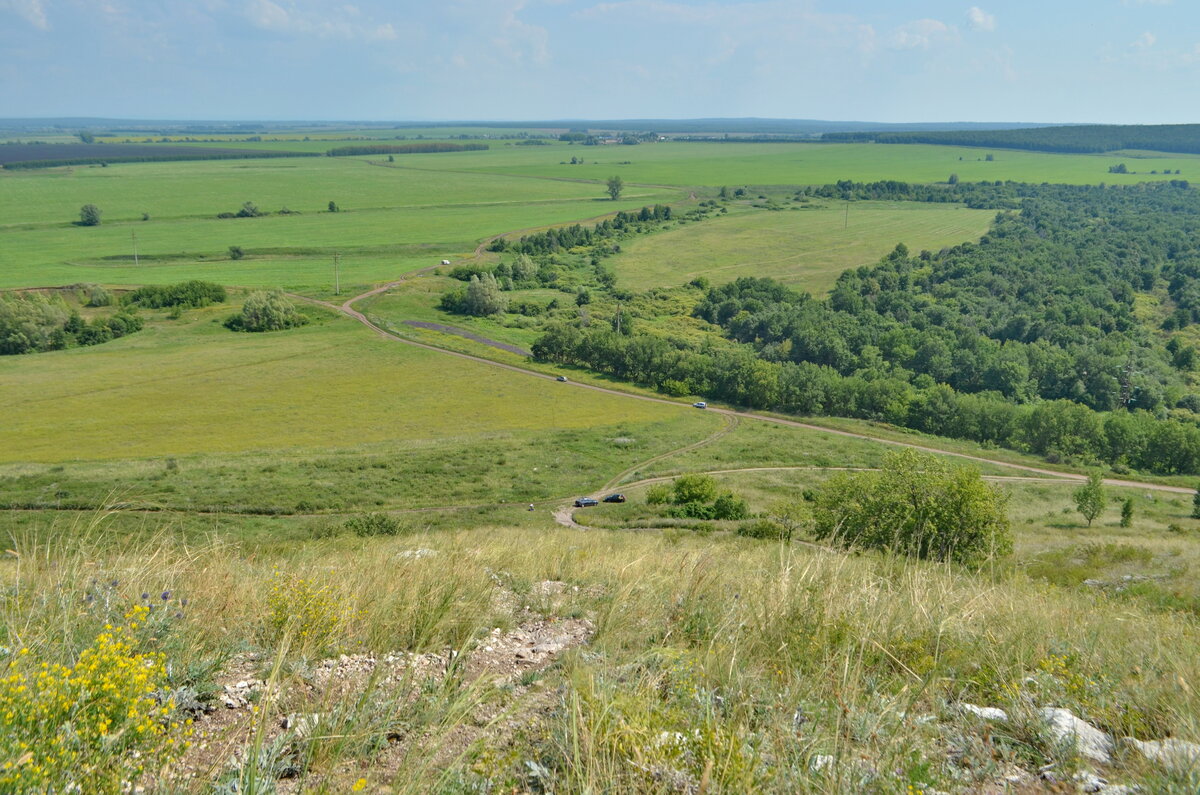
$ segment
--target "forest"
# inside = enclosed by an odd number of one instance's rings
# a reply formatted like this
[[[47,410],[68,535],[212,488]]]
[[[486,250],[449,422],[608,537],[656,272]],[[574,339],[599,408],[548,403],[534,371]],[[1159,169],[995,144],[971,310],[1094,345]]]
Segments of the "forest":
[[[883,144],[927,144],[1002,148],[1064,153],[1097,153],[1131,149],[1200,154],[1200,124],[1175,124],[1171,125],[1080,125],[997,130],[835,132],[825,133],[821,140],[829,142],[873,142]]]
[[[956,195],[999,210],[991,231],[978,242],[914,254],[901,244],[878,264],[844,272],[827,298],[818,299],[767,279],[745,278],[698,293],[692,313],[713,332],[701,337],[647,331],[619,334],[604,325],[555,324],[533,347],[535,357],[580,365],[676,394],[697,394],[754,408],[877,419],[942,435],[1033,451],[1053,459],[1073,458],[1165,473],[1200,472],[1200,399],[1191,386],[1198,353],[1179,332],[1200,320],[1195,276],[1200,274],[1200,196],[1178,181],[1164,184],[1115,187],[984,185],[938,188],[844,183],[813,190],[818,195],[877,196],[931,200]],[[1153,318],[1138,312],[1138,296],[1162,301]]]

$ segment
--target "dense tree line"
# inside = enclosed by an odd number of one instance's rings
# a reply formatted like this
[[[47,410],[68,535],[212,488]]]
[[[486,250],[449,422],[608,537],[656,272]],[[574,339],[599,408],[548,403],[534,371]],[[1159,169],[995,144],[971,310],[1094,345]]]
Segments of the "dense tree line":
[[[522,237],[518,241],[510,243],[499,237],[492,245],[492,250],[505,250],[533,255],[552,253],[581,246],[593,246],[599,243],[619,236],[635,227],[653,222],[661,223],[673,219],[671,206],[659,204],[652,206],[644,206],[638,211],[622,211],[615,214],[613,218],[603,220],[591,227],[585,227],[579,224],[554,228]]]
[[[976,130],[897,132],[847,132],[825,133],[821,140],[832,142],[872,142],[884,144],[916,143],[1018,149],[1067,153],[1097,153],[1128,149],[1189,153],[1200,153],[1200,124],[1177,124],[1173,125],[1090,125],[1047,127],[1009,130]]]
[[[327,157],[390,154],[437,153],[488,150],[490,145],[484,144],[463,144],[440,142],[429,142],[425,143],[391,144],[367,144],[336,147],[327,151]]]
[[[226,289],[218,284],[197,280],[191,280],[171,285],[148,285],[126,294],[123,300],[127,304],[150,308],[180,307],[185,308],[198,308],[217,303],[224,303],[227,299]]]
[[[902,245],[876,265],[845,272],[827,299],[818,300],[766,279],[745,278],[707,291],[693,312],[722,332],[723,340],[616,334],[602,326],[555,325],[532,347],[536,357],[588,367],[678,395],[699,394],[754,408],[878,419],[942,435],[1029,450],[1051,457],[1075,457],[1161,472],[1200,472],[1200,398],[1190,391],[1186,371],[1197,365],[1197,351],[1145,324],[1134,311],[1135,296],[1164,287],[1176,308],[1165,325],[1193,323],[1200,263],[1200,195],[1182,183],[1120,188],[986,186],[995,205],[1016,202],[1020,212],[1001,212],[982,241],[913,256]],[[830,190],[906,192],[879,186],[830,186]]]
[[[76,346],[96,345],[138,331],[144,326],[141,318],[127,311],[85,321],[60,298],[44,296],[38,293],[17,293],[13,294],[0,294],[0,356],[58,350]]]

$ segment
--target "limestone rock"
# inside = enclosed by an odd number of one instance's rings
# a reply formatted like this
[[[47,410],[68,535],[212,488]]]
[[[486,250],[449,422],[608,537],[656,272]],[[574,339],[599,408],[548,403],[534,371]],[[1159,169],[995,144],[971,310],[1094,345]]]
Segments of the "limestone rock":
[[[1110,736],[1074,715],[1067,709],[1046,707],[1041,710],[1042,717],[1049,725],[1050,732],[1058,742],[1069,742],[1080,755],[1104,764],[1111,762],[1111,754],[1113,750],[1113,742]]]

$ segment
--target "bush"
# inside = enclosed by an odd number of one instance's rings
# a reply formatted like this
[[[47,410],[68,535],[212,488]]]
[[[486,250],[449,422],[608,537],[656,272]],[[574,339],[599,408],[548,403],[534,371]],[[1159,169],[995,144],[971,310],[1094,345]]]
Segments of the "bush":
[[[779,524],[768,519],[759,519],[750,523],[740,525],[736,531],[737,535],[751,538],[777,540],[783,538],[787,535],[785,528]]]
[[[676,504],[699,503],[708,502],[716,498],[716,483],[711,476],[700,474],[690,474],[677,477],[673,483],[673,500]]]
[[[115,297],[108,289],[96,284],[83,284],[78,288],[82,294],[81,298],[84,304],[89,307],[104,307],[113,305],[115,302]]]
[[[726,492],[718,496],[714,502],[712,508],[713,518],[719,520],[739,520],[747,518],[749,514],[747,503],[730,492]]]
[[[1012,543],[1004,493],[984,482],[978,471],[962,467],[952,467],[937,457],[906,450],[889,454],[879,472],[839,473],[824,486],[814,508],[814,535],[849,548],[879,549],[921,558],[952,561],[972,565],[978,564],[992,556],[1011,553]]]
[[[95,226],[100,224],[102,211],[95,204],[86,204],[81,207],[80,212],[80,225],[87,226]]]
[[[666,503],[670,500],[672,491],[670,485],[663,483],[657,483],[648,488],[646,494],[646,503],[649,505],[660,505]]]
[[[9,658],[0,677],[0,711],[5,729],[0,733],[0,756],[9,761],[0,771],[0,792],[121,792],[128,782],[135,782],[146,770],[156,772],[182,754],[190,728],[175,719],[175,701],[162,702],[152,694],[167,687],[167,668],[162,654],[141,650],[148,607],[139,605],[127,612],[123,624],[108,628],[81,652],[73,666],[35,662],[24,647]]]
[[[242,246],[233,245],[228,248],[228,255],[231,260],[240,260],[245,256],[245,252]]]
[[[302,326],[309,322],[308,317],[297,311],[293,303],[286,298],[281,290],[268,291],[256,291],[251,293],[244,303],[240,314],[234,315],[225,321],[225,326],[233,331],[262,332],[280,330]]]
[[[392,536],[400,534],[403,529],[402,524],[395,518],[386,514],[378,513],[371,513],[353,517],[345,522],[345,528],[359,536],[365,537],[376,536]]]

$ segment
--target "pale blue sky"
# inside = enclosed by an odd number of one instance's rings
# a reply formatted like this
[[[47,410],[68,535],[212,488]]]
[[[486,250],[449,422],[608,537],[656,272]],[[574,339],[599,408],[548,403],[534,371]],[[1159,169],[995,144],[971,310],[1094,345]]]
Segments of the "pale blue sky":
[[[753,116],[888,121],[1009,121],[1155,123],[1200,121],[1200,2],[1193,0],[949,0],[457,0],[318,2],[314,0],[0,0],[0,117],[69,115],[142,118],[427,120]]]

